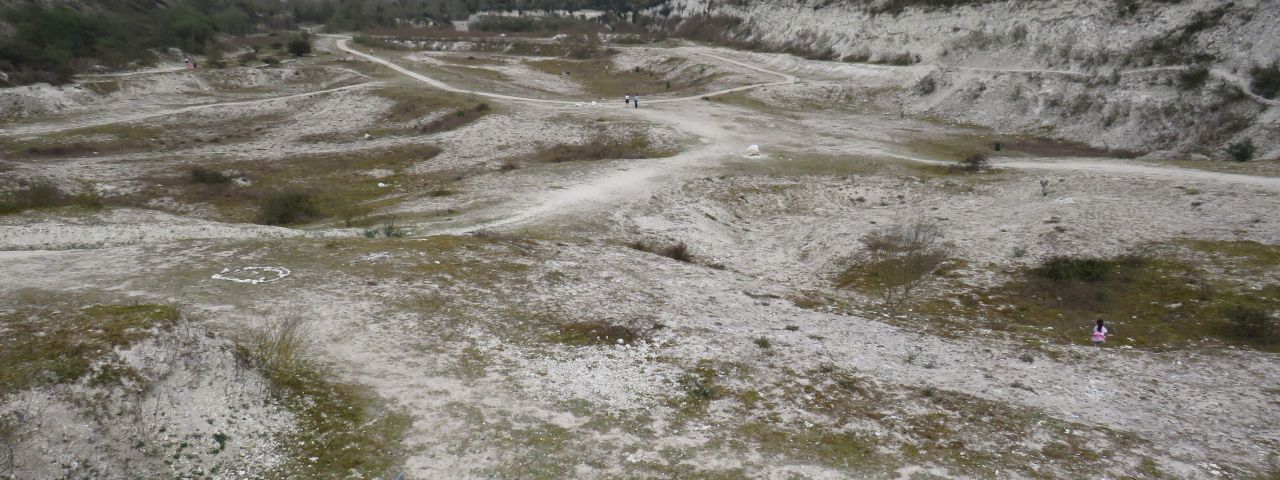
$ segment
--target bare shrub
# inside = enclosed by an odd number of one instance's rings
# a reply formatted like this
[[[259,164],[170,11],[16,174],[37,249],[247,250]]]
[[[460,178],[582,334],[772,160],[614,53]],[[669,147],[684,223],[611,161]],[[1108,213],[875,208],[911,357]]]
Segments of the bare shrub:
[[[689,263],[693,263],[693,256],[687,245],[683,242],[679,242],[665,247],[660,247],[648,244],[641,241],[637,241],[627,245],[631,248],[641,251],[661,255],[679,261]]]
[[[687,245],[683,242],[679,242],[664,249],[659,253],[662,255],[675,260],[688,263],[693,261],[693,257]]]
[[[941,227],[921,216],[911,221],[871,234],[862,239],[868,250],[867,260],[851,268],[842,275],[839,283],[846,286],[860,283],[876,294],[891,311],[895,312],[902,306],[909,303],[917,289],[949,254],[942,242],[943,236]]]
[[[917,93],[923,96],[931,94],[935,91],[937,86],[936,81],[932,76],[927,76],[920,79],[915,88]]]

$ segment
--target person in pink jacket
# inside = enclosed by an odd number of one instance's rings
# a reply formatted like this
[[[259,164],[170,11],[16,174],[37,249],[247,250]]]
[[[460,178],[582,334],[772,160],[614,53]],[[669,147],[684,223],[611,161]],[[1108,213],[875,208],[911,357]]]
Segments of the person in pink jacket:
[[[1109,332],[1108,328],[1104,324],[1104,319],[1097,319],[1095,327],[1093,328],[1092,341],[1096,347],[1101,348],[1105,342],[1107,336]]]

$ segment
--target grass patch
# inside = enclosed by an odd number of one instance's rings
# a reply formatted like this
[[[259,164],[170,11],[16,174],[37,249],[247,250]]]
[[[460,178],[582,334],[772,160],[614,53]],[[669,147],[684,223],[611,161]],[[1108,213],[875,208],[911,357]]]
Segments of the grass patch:
[[[236,348],[237,359],[261,371],[272,387],[272,394],[296,416],[298,429],[281,435],[280,443],[287,451],[288,461],[267,474],[267,477],[329,478],[347,477],[378,478],[391,472],[404,453],[402,441],[411,423],[408,413],[387,406],[366,387],[330,381],[332,374],[310,355],[312,333],[303,317],[290,317],[253,331],[247,341]]]
[[[1253,241],[1224,241],[1190,240],[1185,243],[1194,249],[1215,256],[1221,263],[1234,268],[1263,268],[1270,266],[1280,265],[1280,245],[1266,244]]]
[[[201,167],[193,167],[190,172],[190,179],[192,183],[211,185],[215,185],[228,184],[232,182],[231,178],[220,171],[208,169]]]
[[[0,139],[0,148],[9,158],[39,158],[73,156],[96,154],[114,154],[143,151],[152,148],[153,141],[165,132],[159,128],[117,124],[82,128],[28,138],[14,139]]]
[[[644,339],[641,334],[627,326],[610,324],[600,321],[582,322],[560,324],[554,333],[548,336],[548,340],[558,343],[575,346],[631,344]]]
[[[487,103],[479,103],[469,108],[458,109],[443,115],[429,122],[417,125],[413,128],[420,134],[430,134],[453,130],[471,123],[488,114],[491,109]]]
[[[779,428],[771,424],[762,422],[749,422],[737,428],[737,432],[741,440],[748,443],[767,458],[772,457],[792,462],[811,463],[842,470],[859,467],[859,471],[867,471],[877,456],[876,449],[877,443],[874,437],[860,432],[852,432],[823,427],[798,428]]]
[[[534,162],[551,163],[558,163],[574,161],[590,161],[624,159],[658,158],[673,155],[672,151],[654,147],[647,136],[641,135],[633,136],[627,139],[612,139],[601,134],[593,137],[585,144],[561,144],[543,148],[534,153],[529,160]]]
[[[0,314],[0,322],[6,333],[0,336],[0,382],[0,397],[33,387],[74,382],[88,374],[94,363],[108,356],[117,348],[125,348],[154,335],[156,329],[169,328],[176,324],[179,318],[177,311],[168,305],[139,304],[135,305],[95,305],[79,309],[47,309],[24,307]],[[106,374],[124,376],[126,372],[114,371]]]
[[[279,124],[286,116],[280,113],[267,113],[223,120],[194,119],[158,127],[127,124],[115,124],[87,127],[23,138],[0,138],[0,150],[6,157],[17,159],[26,158],[31,159],[94,155],[116,155],[129,153],[184,150],[207,143],[218,144],[232,144],[250,140],[269,125]]]
[[[79,193],[69,193],[64,191],[51,182],[45,181],[28,182],[14,190],[0,193],[0,215],[16,213],[31,209],[52,208],[71,206],[94,209],[99,208],[103,205],[103,201],[91,185],[84,185]]]
[[[1064,343],[1087,343],[1094,318],[1104,318],[1113,332],[1107,343],[1145,347],[1173,347],[1239,345],[1271,351],[1280,350],[1273,314],[1280,309],[1280,285],[1271,285],[1258,289],[1224,279],[1214,280],[1202,270],[1179,260],[1131,256],[1107,259],[1055,257],[1036,267],[1025,269],[1001,286],[956,296],[956,300],[938,300],[925,310],[969,322],[975,318],[990,318],[985,327],[999,330],[1018,329]],[[1269,319],[1260,322],[1258,312]]]
[[[372,92],[378,96],[391,101],[392,105],[384,115],[383,119],[388,122],[402,123],[419,119],[435,112],[446,110],[465,110],[477,108],[481,103],[468,96],[455,93],[422,88],[401,86],[390,86],[377,89]]]
[[[727,390],[716,382],[720,374],[709,361],[700,361],[698,366],[681,376],[678,385],[683,394],[672,401],[673,406],[685,416],[697,416],[705,413],[711,402],[723,398],[726,394]]]
[[[218,165],[217,171],[235,171],[252,185],[245,186],[223,183],[176,182],[171,178],[152,179],[163,187],[143,194],[149,196],[172,196],[180,201],[191,203],[209,203],[216,207],[225,220],[280,225],[307,223],[328,218],[336,219],[349,226],[360,223],[381,204],[378,199],[399,193],[442,190],[445,179],[435,180],[406,173],[413,164],[431,159],[440,153],[440,148],[429,145],[411,145],[386,150],[299,156],[272,162],[245,161]],[[387,170],[387,175],[375,177],[362,173],[374,169]]]
[[[310,222],[324,217],[315,199],[309,193],[297,191],[288,191],[273,194],[264,198],[260,204],[257,223],[268,225],[285,225]]]

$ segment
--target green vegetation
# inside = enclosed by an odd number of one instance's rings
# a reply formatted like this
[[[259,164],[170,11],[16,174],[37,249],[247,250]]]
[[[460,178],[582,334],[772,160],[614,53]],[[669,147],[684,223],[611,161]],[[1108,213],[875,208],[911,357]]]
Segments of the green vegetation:
[[[1166,34],[1157,36],[1147,40],[1138,46],[1127,58],[1128,62],[1136,61],[1141,64],[1180,65],[1188,63],[1208,63],[1216,58],[1200,49],[1196,40],[1198,35],[1202,32],[1216,27],[1234,4],[1226,3],[1210,10],[1198,11],[1183,25],[1176,27]]]
[[[1280,62],[1275,62],[1266,67],[1260,66],[1255,66],[1250,70],[1251,80],[1250,88],[1256,94],[1265,98],[1273,99],[1280,95]]]
[[[306,223],[322,218],[323,214],[311,194],[299,191],[287,191],[273,194],[263,199],[259,207],[259,214],[257,222],[268,225],[285,225],[297,223]]]
[[[306,223],[332,217],[351,227],[364,219],[379,205],[379,198],[412,188],[416,191],[433,191],[440,188],[439,183],[447,180],[435,180],[407,173],[408,168],[417,162],[428,160],[439,154],[439,148],[429,145],[410,145],[386,150],[300,156],[269,163],[245,161],[216,165],[218,171],[235,170],[251,184],[245,187],[229,183],[181,182],[168,184],[166,188],[150,191],[146,195],[169,195],[185,202],[209,202],[228,220],[278,225]],[[375,177],[363,173],[373,169],[387,170],[389,175]],[[200,168],[214,169],[213,164]]]
[[[622,325],[615,325],[600,321],[578,322],[561,324],[556,329],[555,333],[547,337],[551,341],[573,346],[630,344],[643,339],[641,335],[629,327]]]
[[[287,46],[288,52],[296,57],[300,57],[312,53],[312,47],[308,36],[305,32],[290,40]]]
[[[541,163],[557,163],[575,161],[590,161],[624,159],[658,158],[673,155],[672,151],[654,147],[646,135],[634,135],[627,139],[615,139],[607,137],[602,134],[594,137],[583,144],[560,144],[540,149],[531,156],[530,161]]]
[[[601,22],[570,16],[554,15],[532,16],[518,16],[484,15],[470,22],[468,29],[483,32],[551,33],[560,33],[576,31],[602,31],[606,28]]]
[[[237,346],[235,352],[239,360],[259,370],[272,386],[272,394],[294,414],[298,424],[296,431],[280,434],[280,444],[288,453],[289,461],[264,476],[271,477],[330,478],[355,476],[377,478],[388,473],[399,461],[404,453],[402,441],[412,421],[407,413],[387,406],[366,387],[331,381],[332,373],[311,357],[311,331],[302,317],[290,317],[253,331],[245,343]]]
[[[261,27],[286,28],[292,21],[276,16],[287,9],[283,4],[266,2],[247,2],[235,5],[213,0],[184,0],[165,4],[137,4],[126,7],[74,10],[65,6],[48,7],[31,4],[11,8],[2,13],[4,20],[13,26],[15,34],[0,39],[0,72],[6,73],[11,84],[46,82],[57,84],[69,81],[72,74],[96,65],[118,68],[134,63],[154,62],[153,48],[176,47],[186,52],[214,54],[220,50],[216,37],[221,34],[242,35]]]
[[[1232,159],[1238,162],[1246,162],[1252,160],[1255,154],[1256,148],[1251,138],[1247,138],[1239,142],[1234,143],[1228,146],[1227,151],[1228,155],[1230,155]]]
[[[727,390],[716,382],[720,374],[713,362],[703,360],[697,366],[679,379],[679,386],[684,395],[671,399],[672,406],[686,416],[696,416],[704,414],[712,401],[722,398],[726,395]]]
[[[193,183],[211,185],[230,184],[232,179],[220,171],[212,170],[201,167],[192,167],[190,174],[190,178]]]
[[[56,309],[24,306],[16,310],[0,313],[0,327],[4,327],[5,335],[0,335],[0,386],[0,396],[38,386],[75,382],[89,373],[94,363],[107,357],[117,348],[126,348],[155,334],[155,329],[172,327],[179,319],[177,311],[168,305],[138,304],[134,305],[95,305],[79,309]],[[119,378],[129,374],[118,370],[103,370]]]
[[[1105,280],[1115,269],[1117,262],[1103,259],[1066,257],[1059,256],[1050,258],[1041,265],[1036,271],[1038,275],[1056,282],[1069,282],[1074,281],[1095,283]],[[1125,260],[1132,263],[1140,262],[1142,260],[1135,257],[1126,257]]]
[[[839,287],[852,287],[868,291],[878,296],[889,310],[895,312],[913,300],[915,291],[939,266],[947,257],[947,250],[941,241],[942,236],[941,229],[935,224],[922,217],[866,236],[863,241],[867,248],[867,257],[847,268],[835,281]]]
[[[1181,347],[1195,345],[1243,345],[1272,351],[1280,347],[1272,315],[1280,309],[1280,284],[1257,288],[1238,284],[1228,279],[1213,279],[1201,269],[1179,260],[1130,255],[1113,258],[1054,257],[1034,268],[1025,269],[1004,285],[955,296],[956,301],[938,300],[921,310],[933,315],[950,318],[990,318],[982,327],[997,330],[1017,330],[1067,343],[1084,343],[1094,319],[1106,319],[1114,334],[1108,343],[1141,347]],[[1280,252],[1275,246],[1245,245],[1193,242],[1190,246],[1229,258],[1227,265],[1249,265],[1249,258],[1275,258]]]
[[[453,130],[474,122],[488,113],[490,109],[487,103],[479,103],[473,107],[465,109],[459,109],[444,115],[427,123],[416,126],[417,132],[423,134],[430,134]]]
[[[1204,86],[1210,76],[1208,68],[1202,66],[1198,66],[1182,71],[1177,74],[1178,85],[1181,90],[1197,90]]]
[[[76,206],[84,208],[100,208],[103,203],[101,198],[94,189],[92,185],[84,185],[78,193],[67,193],[51,182],[45,181],[26,182],[15,190],[0,193],[0,215],[16,213],[31,209],[50,208],[69,206]]]
[[[429,122],[416,124],[408,128],[395,128],[375,130],[371,133],[384,135],[414,132],[421,134],[436,133],[455,129],[473,122],[494,110],[486,103],[477,101],[472,97],[429,89],[398,87],[385,87],[375,91],[376,95],[394,102],[384,117],[386,121],[396,123],[410,122],[442,110],[452,110],[447,113]]]
[[[110,154],[141,151],[154,148],[151,140],[163,135],[163,131],[157,128],[131,125],[103,125],[105,126],[79,128],[57,133],[42,135],[28,139],[16,139],[12,138],[0,139],[0,149],[13,158],[32,158],[98,154]]]

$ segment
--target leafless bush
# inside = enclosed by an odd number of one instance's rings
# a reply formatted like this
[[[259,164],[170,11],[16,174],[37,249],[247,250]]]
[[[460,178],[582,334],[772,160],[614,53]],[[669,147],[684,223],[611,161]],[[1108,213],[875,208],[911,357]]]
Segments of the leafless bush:
[[[868,261],[861,265],[860,272],[865,275],[868,286],[884,303],[892,311],[896,311],[911,300],[917,289],[949,254],[942,241],[943,237],[941,227],[921,216],[911,221],[871,234],[863,239],[869,251]]]

